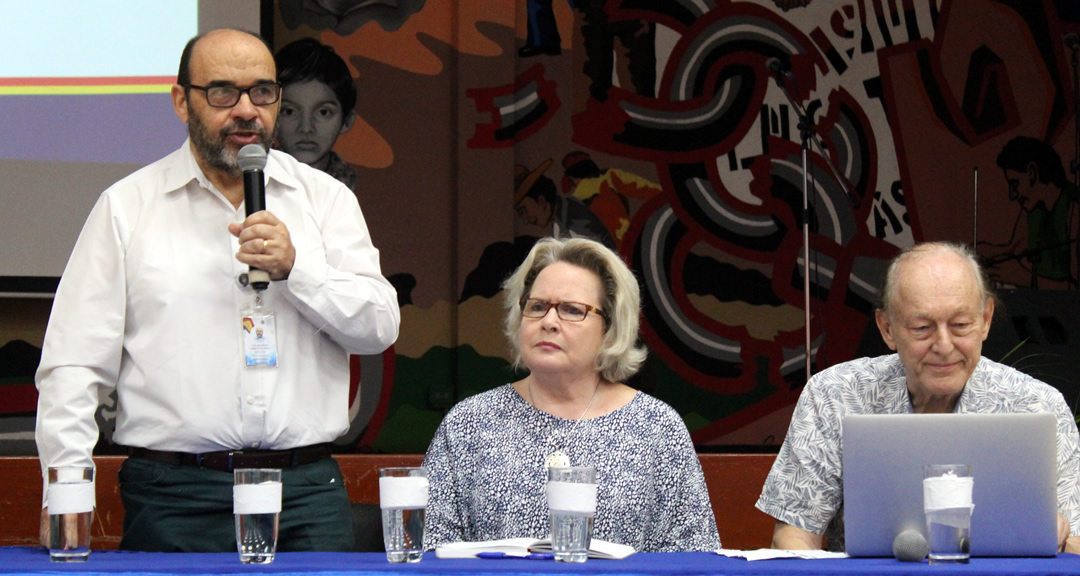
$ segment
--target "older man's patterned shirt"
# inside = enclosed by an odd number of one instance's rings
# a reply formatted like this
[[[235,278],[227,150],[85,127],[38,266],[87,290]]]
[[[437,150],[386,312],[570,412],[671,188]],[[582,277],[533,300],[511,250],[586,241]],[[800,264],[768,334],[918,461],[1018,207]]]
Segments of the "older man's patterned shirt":
[[[756,507],[774,518],[809,532],[826,535],[829,550],[844,550],[842,481],[841,422],[846,414],[900,414],[912,412],[904,368],[897,354],[873,358],[863,358],[834,366],[812,377],[800,396],[784,443],[766,481]],[[1080,439],[1074,417],[1059,391],[1040,381],[1005,365],[981,358],[959,399],[955,413],[1054,413],[1057,417],[1058,502],[1060,511],[1070,523],[1072,536],[1080,535]]]

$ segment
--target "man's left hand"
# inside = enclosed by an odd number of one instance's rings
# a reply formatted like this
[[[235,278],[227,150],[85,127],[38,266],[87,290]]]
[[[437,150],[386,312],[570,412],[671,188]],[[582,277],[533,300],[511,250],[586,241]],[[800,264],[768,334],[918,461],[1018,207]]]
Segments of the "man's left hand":
[[[268,211],[263,210],[250,215],[241,223],[231,223],[228,231],[238,238],[240,246],[236,256],[240,262],[266,271],[274,281],[284,280],[288,278],[295,260],[295,249],[291,242],[291,237],[285,224]]]

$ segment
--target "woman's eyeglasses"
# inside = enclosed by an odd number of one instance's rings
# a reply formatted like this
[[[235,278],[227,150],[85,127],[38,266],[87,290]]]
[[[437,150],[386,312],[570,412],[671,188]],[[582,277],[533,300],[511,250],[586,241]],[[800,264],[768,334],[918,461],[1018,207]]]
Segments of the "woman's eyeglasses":
[[[560,319],[570,322],[583,322],[591,311],[597,315],[604,318],[604,313],[599,309],[587,304],[572,302],[549,302],[538,299],[526,299],[521,302],[522,316],[529,318],[544,318],[550,309],[554,307]]]

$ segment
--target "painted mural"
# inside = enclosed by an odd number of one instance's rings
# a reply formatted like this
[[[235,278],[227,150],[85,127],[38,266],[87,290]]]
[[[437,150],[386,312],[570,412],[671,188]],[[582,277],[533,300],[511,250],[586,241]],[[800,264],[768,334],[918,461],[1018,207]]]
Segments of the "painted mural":
[[[1068,0],[456,0],[342,1],[276,0],[273,27],[275,49],[309,37],[342,57],[355,84],[355,117],[338,125],[332,151],[355,178],[354,189],[402,308],[401,336],[391,352],[353,359],[352,431],[338,442],[345,451],[423,452],[446,410],[463,397],[515,380],[501,332],[501,283],[540,236],[586,235],[611,245],[633,266],[644,292],[643,339],[651,352],[647,366],[631,383],[677,408],[699,446],[779,446],[806,374],[881,348],[871,316],[884,266],[898,248],[926,238],[975,243],[999,288],[1078,293],[1080,198],[1076,120],[1076,76],[1080,9]]]

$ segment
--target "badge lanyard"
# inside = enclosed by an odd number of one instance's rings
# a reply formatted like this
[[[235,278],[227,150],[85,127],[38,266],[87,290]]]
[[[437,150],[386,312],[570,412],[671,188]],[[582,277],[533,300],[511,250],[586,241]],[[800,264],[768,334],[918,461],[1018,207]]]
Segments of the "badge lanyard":
[[[256,292],[252,303],[247,304],[241,314],[242,320],[245,360],[246,366],[276,367],[278,353],[276,343],[275,317],[272,310],[264,307],[263,292]]]

